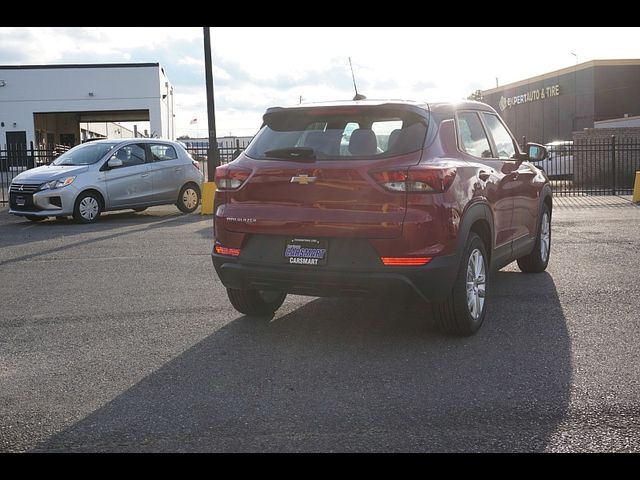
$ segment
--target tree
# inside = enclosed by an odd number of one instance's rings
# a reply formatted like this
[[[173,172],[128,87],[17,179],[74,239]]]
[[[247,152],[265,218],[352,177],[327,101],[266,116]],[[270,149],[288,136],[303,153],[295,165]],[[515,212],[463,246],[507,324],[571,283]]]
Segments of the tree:
[[[474,92],[466,98],[469,100],[482,101],[483,99],[482,91],[478,89],[479,90],[474,91]]]

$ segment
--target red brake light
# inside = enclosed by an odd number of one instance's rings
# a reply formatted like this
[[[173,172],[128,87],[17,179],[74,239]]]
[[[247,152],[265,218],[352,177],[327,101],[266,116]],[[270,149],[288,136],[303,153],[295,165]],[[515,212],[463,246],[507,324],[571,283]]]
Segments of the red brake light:
[[[217,166],[214,180],[217,190],[231,190],[239,188],[244,183],[251,173],[251,170],[237,167],[232,167],[228,165]]]
[[[409,169],[409,176],[408,183],[412,186],[408,191],[419,192],[428,192],[441,193],[447,190],[452,184],[456,174],[456,168],[431,167],[423,166],[414,166]]]
[[[406,181],[408,176],[405,170],[393,170],[389,171],[384,171],[372,172],[371,175],[374,180],[384,188],[391,191],[399,192],[406,191]]]
[[[371,172],[372,178],[385,189],[395,192],[428,193],[441,193],[447,190],[452,184],[456,174],[456,169],[431,166],[419,165],[400,170],[395,170]]]
[[[219,244],[216,244],[214,248],[215,252],[220,255],[225,255],[234,257],[238,257],[239,256],[241,251],[240,249],[225,247]]]
[[[418,266],[427,264],[433,257],[381,257],[382,262],[386,266]]]

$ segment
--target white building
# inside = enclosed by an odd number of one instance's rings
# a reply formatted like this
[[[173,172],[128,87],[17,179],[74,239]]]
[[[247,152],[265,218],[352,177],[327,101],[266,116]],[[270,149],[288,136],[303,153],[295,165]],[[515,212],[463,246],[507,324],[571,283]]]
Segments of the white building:
[[[86,122],[150,122],[149,136],[171,139],[175,139],[174,110],[174,91],[160,63],[127,63],[118,64],[34,65],[0,66],[0,149],[5,145],[31,145],[49,148],[56,144],[77,145],[83,140],[81,131]]]
[[[81,132],[81,142],[91,139],[99,138],[120,139],[122,138],[145,137],[144,132],[137,132],[126,127],[116,122],[103,122],[95,123],[84,122],[80,124]]]
[[[623,117],[604,120],[594,122],[594,128],[598,129],[601,128],[635,128],[640,127],[640,116],[632,116],[626,115]]]

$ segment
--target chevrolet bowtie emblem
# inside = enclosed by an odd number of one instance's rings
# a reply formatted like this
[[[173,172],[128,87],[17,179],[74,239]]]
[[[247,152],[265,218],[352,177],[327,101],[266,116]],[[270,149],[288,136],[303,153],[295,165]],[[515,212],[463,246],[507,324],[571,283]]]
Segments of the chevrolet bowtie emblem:
[[[290,181],[290,183],[298,183],[302,185],[306,185],[310,183],[312,183],[316,181],[317,177],[310,177],[309,175],[303,174],[301,175],[292,177]]]

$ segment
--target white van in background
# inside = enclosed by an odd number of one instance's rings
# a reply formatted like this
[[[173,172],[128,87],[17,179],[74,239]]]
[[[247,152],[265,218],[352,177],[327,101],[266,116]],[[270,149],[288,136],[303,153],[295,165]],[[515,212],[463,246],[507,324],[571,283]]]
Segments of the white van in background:
[[[542,161],[537,163],[536,166],[544,170],[550,179],[563,180],[572,180],[574,172],[573,151],[573,141],[555,141],[545,145],[548,152],[548,157]]]

